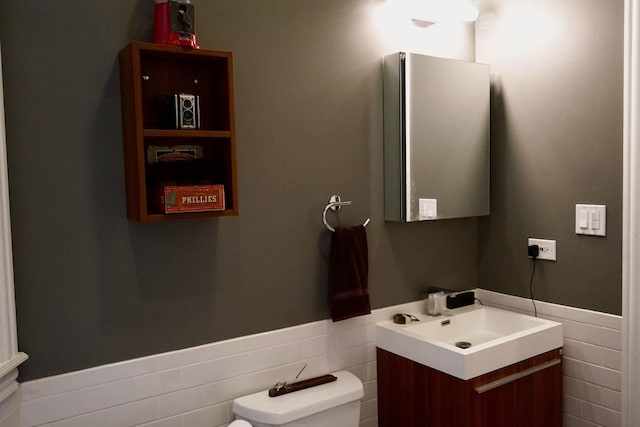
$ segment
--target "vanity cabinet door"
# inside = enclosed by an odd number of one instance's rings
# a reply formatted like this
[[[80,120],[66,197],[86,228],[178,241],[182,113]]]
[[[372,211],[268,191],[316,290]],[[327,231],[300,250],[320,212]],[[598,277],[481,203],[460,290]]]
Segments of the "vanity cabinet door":
[[[560,348],[470,380],[462,380],[378,348],[377,352],[378,386],[378,427],[395,427],[399,426],[414,427],[562,427],[562,369]]]
[[[402,357],[378,348],[377,352],[378,414],[378,427],[428,427],[432,426],[443,427],[474,427],[471,418],[471,391],[465,381],[424,366]]]
[[[561,357],[558,349],[502,369],[494,373],[487,374],[471,381],[473,385],[473,418],[479,421],[477,425],[484,427],[562,427],[562,370]]]
[[[424,404],[416,399],[416,385],[414,381],[416,368],[414,364],[406,363],[406,359],[398,357],[391,353],[378,349],[377,358],[378,410],[378,427],[390,427],[396,425],[419,426],[415,413],[420,411]]]

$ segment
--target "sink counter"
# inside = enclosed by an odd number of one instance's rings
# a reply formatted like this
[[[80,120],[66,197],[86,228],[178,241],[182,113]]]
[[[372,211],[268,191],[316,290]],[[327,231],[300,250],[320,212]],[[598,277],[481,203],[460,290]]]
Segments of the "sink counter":
[[[420,321],[407,324],[395,324],[392,320],[376,323],[376,341],[377,347],[463,380],[471,379],[546,352],[563,346],[562,325],[557,322],[481,305],[473,305],[452,310],[448,310],[446,314],[434,317],[420,314],[416,314]],[[470,344],[470,348],[459,348],[456,343],[462,346]]]

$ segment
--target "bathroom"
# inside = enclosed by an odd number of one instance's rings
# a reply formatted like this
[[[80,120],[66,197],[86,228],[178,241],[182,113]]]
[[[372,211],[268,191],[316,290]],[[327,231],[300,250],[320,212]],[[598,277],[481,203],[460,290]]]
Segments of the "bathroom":
[[[621,425],[622,208],[624,1],[478,0],[481,16],[475,24],[419,26],[396,21],[383,0],[246,0],[195,1],[198,39],[201,48],[233,51],[236,109],[239,217],[143,225],[126,219],[118,63],[118,51],[132,40],[150,40],[153,21],[152,0],[107,2],[2,2],[0,18],[18,344],[30,358],[19,367],[23,404],[2,404],[0,426],[61,425],[223,426],[231,420],[230,399],[270,385],[274,377],[293,377],[306,361],[309,374],[349,368],[365,382],[361,426],[376,426],[375,338],[373,324],[388,308],[416,300],[427,285],[456,289],[480,289],[497,304],[528,310],[530,261],[525,256],[525,240],[530,236],[558,240],[558,262],[539,265],[534,291],[537,300],[552,303],[555,317],[566,319],[565,425]],[[400,50],[489,63],[495,76],[492,110],[491,216],[402,224],[383,221],[382,126],[382,56]],[[374,316],[329,323],[327,276],[330,236],[319,217],[330,195],[337,193],[354,203],[339,214],[343,226],[368,218],[369,286]],[[605,204],[608,211],[606,239],[574,235],[575,203]],[[143,394],[126,395],[132,384]]]

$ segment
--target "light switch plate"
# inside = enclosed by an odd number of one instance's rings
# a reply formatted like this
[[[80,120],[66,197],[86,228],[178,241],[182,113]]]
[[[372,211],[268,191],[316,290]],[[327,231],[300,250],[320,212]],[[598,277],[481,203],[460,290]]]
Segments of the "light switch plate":
[[[437,199],[433,199],[419,198],[419,219],[422,220],[437,219]]]
[[[575,233],[577,234],[597,236],[606,236],[606,205],[576,204],[575,219]]]

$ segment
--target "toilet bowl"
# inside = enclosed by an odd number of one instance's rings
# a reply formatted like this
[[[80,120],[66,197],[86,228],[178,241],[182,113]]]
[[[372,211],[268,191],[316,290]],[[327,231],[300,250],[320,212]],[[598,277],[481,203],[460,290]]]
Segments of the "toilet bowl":
[[[275,397],[269,397],[267,390],[235,399],[233,403],[233,409],[236,419],[229,427],[328,427],[355,427],[359,426],[360,402],[364,394],[362,382],[354,375],[346,371],[341,371],[332,374],[338,378],[332,382]]]

